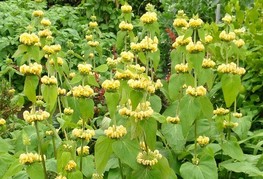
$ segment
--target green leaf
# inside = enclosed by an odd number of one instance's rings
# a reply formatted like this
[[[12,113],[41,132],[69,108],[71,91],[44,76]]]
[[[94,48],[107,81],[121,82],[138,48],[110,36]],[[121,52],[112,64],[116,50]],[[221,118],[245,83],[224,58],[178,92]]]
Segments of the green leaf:
[[[157,121],[153,118],[151,116],[151,118],[140,121],[140,123],[141,127],[145,130],[143,130],[146,141],[146,143],[152,150],[155,149],[156,141],[157,124]]]
[[[160,170],[162,175],[162,179],[177,179],[177,177],[173,170],[169,165],[168,160],[164,157],[162,157],[154,167],[155,168]]]
[[[82,119],[86,120],[92,118],[93,118],[94,112],[94,101],[92,99],[88,98],[78,98],[77,100],[79,109],[81,114]]]
[[[32,75],[28,76],[27,75],[25,81],[24,86],[24,93],[29,100],[34,103],[36,102],[36,91],[39,81],[39,80],[38,76]]]
[[[193,30],[194,29],[190,28],[185,32],[184,36],[184,40],[185,39],[192,36],[193,32]]]
[[[125,42],[125,39],[127,35],[126,31],[118,31],[117,34],[116,47],[119,52],[123,47]]]
[[[189,132],[189,130],[192,125],[199,115],[201,110],[200,105],[196,99],[196,97],[193,97],[189,95],[185,95],[181,100],[180,103],[179,108],[180,106],[179,115],[180,119],[181,119],[180,123],[181,123],[184,136],[187,136]]]
[[[37,46],[30,46],[28,49],[28,54],[30,57],[31,58],[35,60],[36,62],[40,63],[40,61],[44,55],[44,52],[40,50],[41,49]]]
[[[195,72],[198,78],[199,73],[200,74],[202,70],[202,64],[205,54],[204,52],[198,52],[200,53],[188,54],[188,61],[187,59],[190,69],[194,68]]]
[[[211,102],[207,96],[201,96],[195,99],[199,102],[199,103],[201,110],[202,113],[204,117],[208,119],[212,119],[213,115],[213,106]]]
[[[177,124],[165,123],[162,126],[161,131],[167,141],[168,145],[175,151],[178,152],[182,152],[184,150],[186,142],[186,140],[183,135],[182,128],[182,126]]]
[[[105,92],[104,97],[105,95],[106,102],[110,115],[110,116],[113,120],[115,118],[115,114],[117,110],[117,106],[119,103],[119,93],[115,92],[116,93],[109,92]]]
[[[201,29],[198,29],[198,35],[202,42],[205,42],[205,32],[203,28],[199,28]]]
[[[149,100],[151,104],[152,109],[156,112],[158,113],[158,111],[159,113],[162,107],[162,102],[160,97],[156,95],[152,95],[154,96],[150,96]]]
[[[223,74],[222,78],[221,79],[222,85],[222,89],[224,97],[225,103],[226,103],[226,107],[230,107],[233,103],[238,95],[242,86],[241,81],[241,79],[239,75],[227,74]]]
[[[18,48],[14,54],[13,57],[16,58],[20,56],[28,50],[28,46],[22,44],[18,46]]]
[[[161,171],[158,169],[152,169],[149,167],[140,167],[139,169],[135,170],[132,174],[131,179],[133,178],[136,179],[134,178],[138,179],[140,178],[143,179],[161,179],[162,177]]]
[[[70,152],[62,152],[57,161],[57,170],[60,174],[61,173],[63,172],[65,167],[67,164],[72,158],[72,156]]]
[[[125,80],[121,80],[120,82],[121,86],[120,84],[120,89],[121,99],[120,104],[125,104],[129,98],[130,93],[131,89],[127,83],[127,81]]]
[[[8,179],[16,174],[21,171],[22,171],[23,167],[23,166],[19,161],[19,159],[14,159],[16,160],[12,160],[12,163],[7,170],[1,170],[5,172],[3,176],[2,175],[2,179]]]
[[[34,163],[32,164],[27,166],[27,170],[26,168],[27,173],[31,179],[44,179],[45,177],[42,165],[41,163]]]
[[[92,178],[92,174],[95,173],[94,158],[94,156],[93,155],[90,155],[86,156],[82,158],[83,162],[83,169],[82,171],[85,177],[90,178]],[[78,156],[78,162],[80,158]]]
[[[56,106],[58,93],[57,92],[57,86],[55,85],[48,85],[42,84],[41,87],[41,91],[44,99],[47,105],[47,107],[46,107],[48,112],[52,112]]]
[[[219,165],[222,167],[223,167],[229,171],[232,171],[238,173],[245,173],[249,175],[249,177],[254,177],[258,176],[263,177],[263,171],[261,171],[255,166],[253,164],[249,162],[236,162],[234,163],[223,163]]]
[[[200,163],[197,165],[192,164],[194,163],[187,162],[181,165],[180,171],[182,178],[187,179],[214,179],[218,178],[217,168],[215,160],[210,156],[208,155],[200,159]]]
[[[139,51],[138,56],[141,62],[145,65],[146,65],[147,61],[146,57],[144,53],[145,52],[140,52]]]
[[[83,78],[82,75],[78,74],[77,75],[76,74],[70,82],[70,84],[76,84],[80,82],[81,82],[82,78]]]
[[[132,105],[132,110],[135,110],[136,108],[143,98],[143,92],[141,91],[136,90],[132,90],[130,93],[130,97]]]
[[[233,159],[237,159],[237,160],[241,161],[245,159],[244,156],[243,152],[241,148],[237,142],[233,141],[227,141],[222,144],[222,149],[224,154],[229,156],[233,158]]]
[[[153,63],[154,70],[156,71],[158,67],[160,60],[160,51],[159,48],[156,52],[152,53],[149,54],[150,57]]]
[[[95,145],[95,161],[96,169],[98,173],[104,173],[104,170],[107,163],[113,151],[112,148],[112,143],[114,142],[113,140],[108,138],[104,136],[100,136],[102,137],[99,137]]]
[[[49,158],[51,159],[47,159],[46,162],[46,167],[47,171],[57,172],[57,160],[54,158]]]
[[[79,171],[78,170],[76,171],[70,172],[67,176],[68,179],[83,179],[83,174]]]
[[[103,64],[99,66],[94,69],[95,72],[103,73],[107,71],[108,69],[108,65],[107,64]]]
[[[97,81],[95,76],[94,75],[90,75],[87,77],[88,83],[89,85],[99,87],[99,85]]]
[[[112,145],[113,151],[118,158],[120,158],[121,162],[125,163],[126,164],[132,168],[132,169],[136,169],[138,165],[137,160],[136,162],[136,157],[140,150],[139,151],[139,146],[138,141],[134,140],[127,139],[123,140],[119,140],[115,141]]]
[[[202,69],[198,76],[197,75],[199,85],[207,85],[208,89],[210,90],[212,89],[215,77],[214,73],[212,69]]]

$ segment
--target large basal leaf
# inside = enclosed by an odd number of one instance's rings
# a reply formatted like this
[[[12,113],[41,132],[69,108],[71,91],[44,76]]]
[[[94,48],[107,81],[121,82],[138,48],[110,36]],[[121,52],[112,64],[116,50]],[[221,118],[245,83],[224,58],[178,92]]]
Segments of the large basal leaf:
[[[244,160],[244,155],[242,150],[238,143],[234,141],[227,141],[222,144],[222,149],[224,154],[229,156],[233,158],[234,159],[241,161]]]
[[[117,105],[119,104],[119,93],[115,92],[114,93],[112,92],[107,92],[104,94],[106,101],[107,105],[109,113],[110,113],[110,117],[113,119],[115,118],[115,114],[117,109]]]
[[[241,81],[241,77],[238,75],[228,74],[224,74],[221,79],[222,85],[222,89],[224,97],[225,103],[226,103],[226,107],[230,107],[232,105],[236,98],[238,94],[239,93],[242,86]]]
[[[41,87],[41,89],[42,95],[47,105],[47,107],[46,107],[48,112],[54,111],[52,110],[54,109],[56,102],[57,104],[57,97],[58,95],[57,90],[57,86],[55,85],[46,85],[42,84]]]
[[[257,176],[262,178],[263,176],[263,171],[261,171],[255,166],[251,163],[247,162],[237,162],[233,163],[223,163],[219,165],[222,167],[223,167],[229,171],[232,171],[238,173],[245,173],[249,175],[251,177],[255,177]]]
[[[136,157],[140,150],[139,149],[139,145],[137,141],[129,140],[131,139],[128,139],[124,140],[119,140],[115,141],[112,145],[113,151],[118,158],[120,158],[121,162],[125,163],[126,164],[135,170],[138,165],[137,160],[136,162]]]
[[[187,162],[181,165],[180,171],[182,178],[187,179],[217,179],[218,177],[217,167],[216,164],[215,159],[208,155],[200,159],[200,163],[197,165],[192,164],[194,163]]]
[[[104,170],[109,159],[111,154],[113,153],[112,146],[113,140],[108,138],[104,136],[100,136],[102,137],[99,137],[95,145],[95,161],[96,169],[98,173],[104,173]]]
[[[79,98],[77,99],[79,108],[81,115],[82,118],[86,120],[93,117],[94,113],[94,101],[92,99],[88,98]]]
[[[24,86],[24,93],[29,100],[34,103],[36,102],[36,91],[39,81],[39,80],[38,76],[32,75],[28,76],[27,75],[25,81]]]
[[[161,131],[167,141],[168,144],[172,149],[173,150],[177,152],[182,152],[185,147],[186,139],[184,138],[181,125],[168,123],[164,123],[162,126],[162,127]]]
[[[155,150],[156,140],[157,125],[157,121],[153,118],[151,116],[151,118],[140,121],[140,124],[143,129],[143,130],[146,140],[147,145],[153,150],[154,148]]]
[[[179,105],[180,109],[179,112],[180,122],[182,126],[184,136],[187,136],[189,132],[189,130],[192,125],[199,115],[201,110],[201,109],[200,105],[196,99],[196,97],[188,96],[190,95],[185,95],[181,100]]]
[[[45,179],[45,177],[42,165],[39,161],[39,163],[34,163],[30,165],[28,165],[26,170],[28,175],[29,175],[30,179]]]

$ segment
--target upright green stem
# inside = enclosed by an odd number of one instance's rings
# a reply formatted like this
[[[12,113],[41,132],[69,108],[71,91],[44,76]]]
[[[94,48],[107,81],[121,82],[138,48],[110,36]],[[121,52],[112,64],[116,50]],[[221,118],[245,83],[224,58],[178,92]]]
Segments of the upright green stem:
[[[38,126],[38,122],[36,121],[35,120],[35,125],[38,141],[39,146],[38,144],[38,146],[40,151],[41,159],[42,164],[44,172],[45,179],[48,179],[47,172],[45,164],[45,159],[43,154],[42,145],[42,141],[40,137]]]
[[[55,160],[57,157],[56,148],[55,139],[53,135],[52,138],[52,142],[54,153]]]
[[[195,118],[194,127],[195,127],[194,130],[195,140],[194,153],[194,157],[196,160],[197,156],[197,122]]]
[[[123,169],[122,164],[119,158],[118,159],[120,169],[121,177],[123,179],[125,178],[123,173]]]
[[[80,170],[82,173],[83,159],[83,149],[84,143],[84,139],[81,139],[81,146],[80,159]]]

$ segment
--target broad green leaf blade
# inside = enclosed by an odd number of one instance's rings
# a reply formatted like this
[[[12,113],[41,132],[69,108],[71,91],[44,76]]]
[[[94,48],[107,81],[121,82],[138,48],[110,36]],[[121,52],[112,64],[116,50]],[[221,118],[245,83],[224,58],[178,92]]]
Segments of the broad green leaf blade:
[[[36,91],[39,81],[39,80],[38,76],[32,75],[28,76],[27,75],[25,81],[24,86],[24,93],[29,100],[34,103],[36,102]]]
[[[86,156],[82,158],[83,162],[83,171],[82,171],[85,177],[90,178],[92,178],[92,174],[96,172],[95,170],[94,161],[94,157],[93,155],[89,155],[87,156]],[[79,156],[77,159],[79,164],[80,158]]]
[[[99,137],[95,145],[95,161],[96,169],[98,173],[104,173],[104,170],[109,159],[111,154],[112,154],[113,150],[112,149],[112,143],[115,141],[104,136],[100,136],[102,137]]]
[[[162,157],[154,167],[155,168],[160,170],[161,171],[162,179],[177,179],[177,177],[173,170],[169,165],[168,160],[164,157]]]
[[[52,112],[55,107],[55,105],[57,102],[57,97],[58,95],[57,90],[57,86],[55,85],[46,85],[42,84],[41,87],[41,91],[44,99],[47,105],[47,107],[46,107],[48,112]]]
[[[125,39],[127,35],[127,32],[125,31],[118,31],[117,34],[117,38],[116,47],[119,52],[124,46]]]
[[[129,178],[132,179],[136,179],[134,178],[139,179],[161,179],[162,177],[161,171],[158,169],[152,169],[149,167],[145,167],[143,166],[133,172],[131,177]]]
[[[212,119],[213,115],[213,105],[207,96],[201,96],[195,99],[198,101],[201,108],[202,115],[206,118],[208,119]]]
[[[67,176],[68,179],[83,179],[83,175],[78,169],[77,171],[69,172],[69,174]]]
[[[189,131],[190,128],[199,115],[201,110],[200,105],[196,99],[196,97],[188,96],[190,95],[186,95],[181,99],[180,103],[179,108],[180,106],[179,114],[180,120],[182,127],[183,133],[185,137],[188,135]]]
[[[222,149],[224,154],[229,156],[233,158],[234,159],[241,161],[245,159],[244,156],[243,152],[241,148],[237,142],[233,141],[226,141],[226,142],[222,144]]]
[[[181,166],[180,171],[182,178],[187,179],[214,179],[218,178],[217,168],[215,160],[210,156],[207,155],[207,156],[200,159],[200,163],[197,165],[191,164],[193,163],[187,162],[185,163]]]
[[[182,152],[184,150],[186,142],[186,139],[184,138],[181,125],[168,123],[164,123],[162,126],[162,127],[161,131],[167,141],[168,144],[172,149],[173,150],[177,152]]]
[[[104,97],[105,95],[106,102],[110,115],[110,116],[113,120],[115,118],[115,114],[117,110],[117,106],[119,103],[119,93],[115,92],[105,92]]]
[[[121,162],[125,163],[126,164],[132,168],[135,169],[137,168],[138,164],[136,160],[136,156],[137,156],[140,150],[139,151],[139,146],[138,141],[134,140],[126,139],[122,140],[119,140],[115,141],[112,145],[113,151],[118,158],[120,158]]]
[[[147,145],[153,150],[154,148],[155,150],[156,140],[157,125],[157,121],[153,118],[151,116],[151,118],[140,121],[140,124],[143,129],[143,130],[146,140]]]
[[[28,46],[26,45],[21,44],[21,45],[18,46],[18,48],[14,54],[13,57],[16,58],[20,56],[28,50]]]
[[[99,85],[97,81],[95,76],[93,75],[89,75],[87,78],[87,80],[89,85],[99,87]]]
[[[223,167],[229,171],[232,171],[238,173],[245,173],[247,174],[251,177],[263,177],[263,171],[261,171],[255,166],[251,163],[247,162],[236,162],[234,163],[223,163],[219,165],[222,167]]]
[[[232,105],[236,98],[237,97],[242,85],[241,82],[241,77],[239,75],[227,74],[223,74],[222,78],[221,79],[222,85],[222,89],[224,97],[225,103],[226,103],[226,107],[230,107]]]
[[[107,64],[103,64],[99,66],[94,69],[95,72],[103,73],[107,71],[108,69],[108,65]]]
[[[79,109],[81,114],[82,119],[86,120],[93,117],[94,113],[94,101],[92,99],[88,98],[78,98],[77,100]]]
[[[27,166],[27,170],[26,168],[27,173],[31,179],[43,179],[45,178],[43,168],[41,163],[34,163],[32,164]]]
[[[15,159],[17,160],[12,160],[12,163],[7,170],[1,170],[4,171],[4,176],[3,174],[2,179],[8,179],[16,174],[21,171],[22,171],[23,167],[23,166],[19,161],[19,159]],[[0,168],[2,168],[3,164],[2,164]]]
[[[136,108],[143,98],[143,93],[142,91],[132,90],[130,93],[130,97],[132,105],[132,110],[135,110]]]
[[[156,95],[151,95],[153,96],[150,96],[149,100],[151,104],[151,108],[156,112],[158,113],[158,111],[159,113],[162,107],[162,102],[160,97]]]

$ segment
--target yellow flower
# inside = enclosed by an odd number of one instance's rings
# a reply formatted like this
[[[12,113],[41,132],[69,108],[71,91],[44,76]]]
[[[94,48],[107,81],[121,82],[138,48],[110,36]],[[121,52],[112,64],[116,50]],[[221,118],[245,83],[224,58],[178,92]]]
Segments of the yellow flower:
[[[89,58],[93,59],[94,57],[94,53],[89,53]]]
[[[23,114],[23,118],[24,118],[26,122],[31,123],[37,121],[42,121],[48,119],[50,117],[50,113],[49,113],[45,111],[39,110],[37,111],[29,111],[31,112],[27,111],[24,111]]]
[[[208,144],[210,139],[208,138],[210,137],[204,136],[200,136],[197,138],[197,142],[200,146],[204,146]]]
[[[239,29],[235,29],[234,32],[235,34],[240,35],[245,33],[246,29],[243,27]]]
[[[50,26],[51,24],[50,20],[48,19],[42,19],[40,23],[42,24],[40,25],[46,26]]]
[[[51,130],[47,131],[44,133],[48,136],[53,136],[54,134],[55,133]]]
[[[179,116],[174,117],[168,116],[166,119],[166,121],[172,123],[177,124],[181,121],[180,120]]]
[[[222,64],[218,66],[217,71],[221,73],[229,73],[241,75],[245,74],[246,70],[244,68],[240,67],[239,67],[233,62],[229,63],[231,64]]]
[[[191,37],[185,38],[184,39],[184,35],[180,36],[179,35],[176,39],[176,40],[172,45],[173,48],[177,48],[179,46],[183,46],[188,45],[191,41],[192,43],[192,38]]]
[[[88,155],[89,153],[89,146],[83,146],[83,149],[82,154],[84,155]],[[81,147],[78,147],[77,149],[77,153],[80,157],[81,153]]]
[[[65,170],[68,172],[70,172],[74,170],[74,168],[75,170],[77,165],[74,160],[70,160],[65,167]]]
[[[120,85],[120,84],[119,80],[105,80],[102,84],[102,88],[106,90],[107,91],[115,91],[119,89]]]
[[[223,123],[223,127],[226,128],[233,128],[238,126],[238,123],[237,122],[233,122],[224,120]]]
[[[42,65],[37,63],[33,63],[33,64],[30,63],[29,65],[25,65],[25,64],[21,66],[20,67],[20,72],[25,75],[36,75],[40,76],[40,75],[42,71]]]
[[[91,64],[78,64],[78,71],[83,75],[87,75],[91,74],[92,66]]]
[[[2,126],[6,124],[6,120],[2,118],[0,118],[0,126]]]
[[[211,35],[206,35],[205,38],[205,43],[209,43],[212,42],[213,38]]]
[[[91,35],[86,35],[85,37],[87,41],[92,41],[93,40],[93,36]]]
[[[134,55],[132,52],[128,51],[127,52],[126,51],[122,52],[121,52],[120,56],[121,54],[121,62],[126,63],[131,63],[133,61]]]
[[[235,39],[236,37],[235,33],[233,32],[226,33],[226,31],[222,31],[219,35],[219,38],[224,41],[229,42]]]
[[[232,16],[231,16],[228,14],[226,14],[222,19],[224,23],[229,24],[232,22]]]
[[[104,174],[93,173],[92,175],[92,179],[103,179],[104,175]]]
[[[119,61],[112,58],[109,58],[109,57],[105,60],[107,61],[107,65],[112,68],[115,68],[117,66],[118,62]]]
[[[88,45],[92,47],[97,47],[99,44],[99,42],[97,41],[88,41]]]
[[[131,45],[130,46],[132,50],[137,51],[147,51],[156,52],[158,49],[158,38],[155,36],[153,39],[147,36],[145,36],[143,40],[139,43],[135,44],[137,43],[131,43]]]
[[[67,179],[65,176],[59,175],[54,179]]]
[[[38,36],[37,35],[33,33],[32,34],[26,33],[24,33],[20,35],[20,42],[26,45],[33,45],[39,42],[40,41]]]
[[[188,21],[187,23],[186,19],[180,18],[176,18],[173,23],[173,25],[175,28],[178,27],[188,27]]]
[[[110,127],[104,131],[105,135],[110,138],[114,139],[118,139],[121,138],[127,134],[127,131],[125,127],[121,125],[119,126],[112,125],[114,126]]]
[[[70,72],[69,75],[70,80],[71,79],[75,77],[76,73],[75,75],[75,72]]]
[[[215,109],[217,110],[213,110],[213,114],[216,115],[225,115],[229,113],[229,109],[227,109],[221,107],[219,108]]]
[[[73,87],[71,91],[73,96],[76,97],[80,97],[78,98],[85,97],[85,98],[92,97],[94,95],[94,91],[89,85],[83,86],[80,85],[78,86]]]
[[[52,36],[52,32],[48,29],[44,29],[44,30],[38,32],[38,34],[41,38],[42,37]]]
[[[188,86],[188,88],[186,90],[186,94],[197,97],[198,96],[205,96],[207,91],[206,88],[202,87],[204,86],[199,86],[195,88],[190,86]]]
[[[95,21],[91,21],[93,22],[89,22],[89,27],[92,28],[96,28],[98,25],[99,24]]]
[[[175,69],[177,73],[187,73],[189,69],[188,67],[188,63],[184,64],[185,63],[183,63],[175,65]]]
[[[133,72],[127,69],[127,70],[121,72],[117,71],[115,74],[115,78],[120,80],[123,79],[135,79],[138,75],[133,73]]]
[[[191,18],[189,21],[189,26],[193,28],[198,28],[202,26],[203,25],[203,21],[199,18]]]
[[[204,58],[202,63],[202,67],[205,68],[213,68],[214,67],[216,63],[212,60],[209,58]]]
[[[65,115],[72,115],[74,111],[74,110],[69,107],[67,108],[65,108],[63,112],[64,112]]]
[[[123,21],[119,24],[119,28],[123,31],[131,31],[133,29],[133,25],[130,23],[128,23],[124,21]]]
[[[131,6],[127,4],[126,4],[122,6],[121,5],[121,9],[122,13],[131,13],[132,9],[132,6]]]
[[[147,12],[141,16],[140,21],[146,24],[148,24],[153,23],[157,21],[157,14],[154,12]]]
[[[44,12],[40,10],[35,10],[37,11],[33,11],[32,16],[37,17],[42,17],[44,14]]]
[[[92,129],[85,129],[87,130],[79,129],[76,128],[72,130],[72,135],[77,138],[84,139],[87,141],[88,141],[95,135],[95,131]]]
[[[144,151],[140,152],[139,153],[136,158],[138,163],[146,166],[152,166],[158,163],[158,160],[162,158],[162,156],[159,152],[158,150],[151,151],[149,148],[148,151]]]
[[[43,48],[44,51],[48,54],[54,54],[55,52],[59,52],[61,50],[61,46],[58,44],[56,45],[45,45]]]
[[[237,40],[233,40],[234,44],[239,48],[240,48],[245,45],[245,43],[243,39],[239,39]]]
[[[186,47],[186,50],[190,53],[196,53],[204,51],[204,45],[199,41],[195,42],[197,43],[190,42]]]
[[[32,153],[24,153],[20,154],[19,158],[19,162],[22,164],[27,164],[25,165],[31,164],[35,162],[37,162],[41,161],[41,157],[40,155],[35,153],[36,154]]]
[[[232,114],[233,116],[237,118],[241,118],[242,117],[242,113],[241,113],[236,112]]]
[[[41,79],[41,83],[47,85],[56,85],[57,83],[57,78],[56,80],[55,76],[53,76],[49,77],[45,75],[45,77],[44,75]]]

